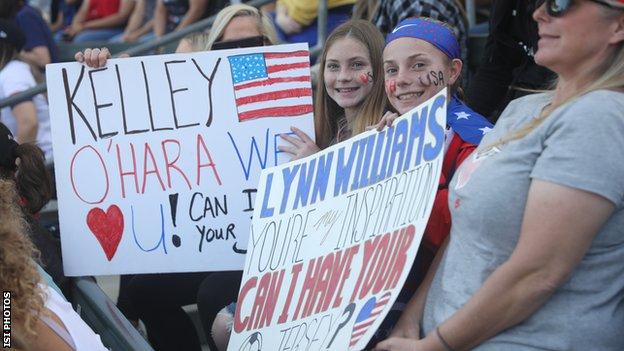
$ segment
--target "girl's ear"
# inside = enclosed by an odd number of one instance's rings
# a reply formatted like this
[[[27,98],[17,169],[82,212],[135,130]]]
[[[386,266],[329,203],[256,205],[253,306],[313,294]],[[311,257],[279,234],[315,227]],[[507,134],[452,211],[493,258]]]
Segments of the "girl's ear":
[[[448,85],[451,86],[458,80],[460,76],[462,71],[463,63],[460,59],[452,59],[450,63],[450,75],[448,79]]]
[[[621,43],[624,39],[624,14],[623,14],[619,16],[617,21],[615,25],[615,28],[610,41],[611,44],[616,44]]]

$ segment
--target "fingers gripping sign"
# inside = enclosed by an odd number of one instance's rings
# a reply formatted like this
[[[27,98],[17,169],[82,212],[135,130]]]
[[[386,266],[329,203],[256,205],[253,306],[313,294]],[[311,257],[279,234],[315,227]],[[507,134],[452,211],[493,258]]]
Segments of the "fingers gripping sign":
[[[377,131],[381,131],[384,127],[391,127],[393,123],[394,120],[400,116],[396,113],[389,111],[387,111],[376,126]]]
[[[83,63],[92,68],[96,68],[105,67],[107,60],[111,58],[111,54],[107,47],[102,48],[88,48],[83,51],[85,52],[79,52],[75,54],[75,58],[77,62]]]
[[[296,137],[292,136],[288,134],[281,134],[280,137],[284,140],[288,142],[290,146],[286,145],[282,145],[278,146],[278,150],[289,154],[292,156],[291,160],[300,159],[311,155],[321,150],[316,144],[306,133],[295,127],[291,127],[291,131],[295,134]]]

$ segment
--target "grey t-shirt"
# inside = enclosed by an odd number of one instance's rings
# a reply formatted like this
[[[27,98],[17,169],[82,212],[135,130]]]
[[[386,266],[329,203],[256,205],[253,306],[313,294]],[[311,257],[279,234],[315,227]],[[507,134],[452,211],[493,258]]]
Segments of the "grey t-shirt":
[[[538,179],[598,194],[616,205],[615,211],[594,239],[589,249],[567,282],[538,310],[523,322],[501,333],[479,346],[476,350],[624,350],[624,94],[597,90],[558,108],[527,136],[487,151],[498,140],[525,125],[550,101],[550,94],[538,94],[515,100],[507,108],[492,131],[485,136],[477,150],[461,165],[450,184],[449,205],[453,222],[449,244],[428,294],[423,319],[423,331],[428,334],[464,305],[494,270],[508,259],[518,241],[527,195],[532,179]]]

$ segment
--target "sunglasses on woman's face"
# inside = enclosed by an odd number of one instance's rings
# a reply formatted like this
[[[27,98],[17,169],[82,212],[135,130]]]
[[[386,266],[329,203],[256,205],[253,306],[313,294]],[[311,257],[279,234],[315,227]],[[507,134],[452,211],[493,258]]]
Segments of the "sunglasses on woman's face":
[[[572,6],[576,0],[536,0],[536,8],[541,6],[542,4],[546,3],[546,9],[548,14],[552,17],[562,17]],[[601,0],[589,0],[594,2],[611,8],[616,8],[605,1]]]

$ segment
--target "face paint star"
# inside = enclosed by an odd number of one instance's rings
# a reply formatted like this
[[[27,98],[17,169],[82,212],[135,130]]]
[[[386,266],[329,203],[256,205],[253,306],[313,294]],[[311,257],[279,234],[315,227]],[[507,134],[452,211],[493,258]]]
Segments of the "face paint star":
[[[488,133],[493,129],[488,127],[486,125],[485,127],[481,128],[478,129],[481,130],[483,134],[484,135]]]
[[[454,114],[457,116],[457,120],[464,119],[470,119],[468,118],[472,115],[470,114],[465,113],[467,112],[462,111]]]

